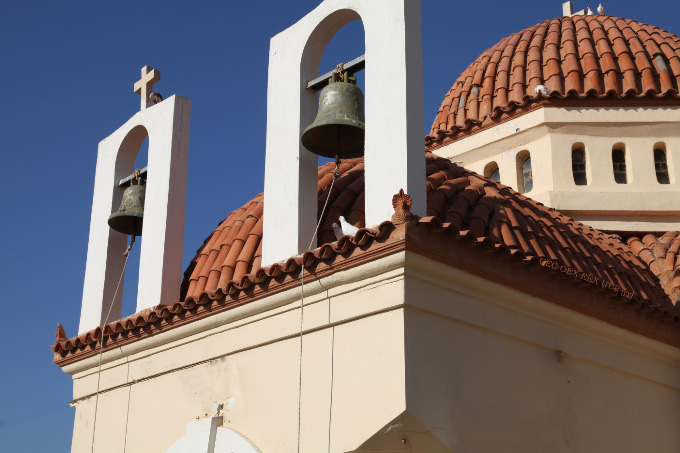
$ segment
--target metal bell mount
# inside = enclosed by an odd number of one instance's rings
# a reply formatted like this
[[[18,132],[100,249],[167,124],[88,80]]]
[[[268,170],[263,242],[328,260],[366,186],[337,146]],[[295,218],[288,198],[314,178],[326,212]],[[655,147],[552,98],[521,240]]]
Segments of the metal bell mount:
[[[338,73],[333,73],[329,84],[320,92],[318,113],[313,123],[306,128],[301,137],[302,144],[311,152],[329,158],[338,157],[342,159],[363,156],[364,152],[365,123],[364,116],[364,97],[360,88],[354,83],[356,79],[350,77],[345,71],[342,75]]]
[[[120,207],[117,212],[111,214],[108,220],[109,226],[116,231],[127,235],[142,236],[145,195],[145,187],[142,183],[140,177],[133,177],[130,183],[130,186],[125,189]]]

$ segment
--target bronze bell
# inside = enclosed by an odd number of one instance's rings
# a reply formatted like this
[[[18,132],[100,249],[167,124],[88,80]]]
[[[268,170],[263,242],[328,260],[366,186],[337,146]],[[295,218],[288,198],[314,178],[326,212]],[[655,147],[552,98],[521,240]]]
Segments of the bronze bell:
[[[364,156],[364,148],[365,125],[364,116],[364,98],[361,89],[352,82],[347,73],[343,73],[343,81],[338,81],[338,74],[334,74],[328,85],[320,92],[318,113],[314,122],[306,128],[302,135],[301,141],[305,148],[314,153],[329,158],[337,156],[342,159]]]
[[[125,189],[119,210],[111,215],[108,220],[109,226],[116,231],[129,235],[142,236],[144,210],[145,192],[145,186],[132,182],[130,186]]]

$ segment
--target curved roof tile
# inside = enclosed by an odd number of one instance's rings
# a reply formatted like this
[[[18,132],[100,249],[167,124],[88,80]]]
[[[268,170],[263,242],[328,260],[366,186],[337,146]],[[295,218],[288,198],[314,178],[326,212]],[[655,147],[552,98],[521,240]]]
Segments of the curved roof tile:
[[[425,138],[426,146],[432,150],[473,133],[470,128],[522,107],[548,99],[585,98],[603,99],[608,98],[679,98],[680,70],[680,40],[674,35],[653,26],[623,18],[591,15],[568,17],[547,20],[505,38],[482,54],[457,79],[445,97],[432,126],[430,134]],[[552,92],[546,96],[534,92],[537,85],[544,85]]]
[[[680,232],[676,231],[666,233],[660,237],[649,234],[641,238],[632,237],[627,241],[634,254],[647,264],[652,272],[656,275],[662,287],[676,307],[680,307]]]

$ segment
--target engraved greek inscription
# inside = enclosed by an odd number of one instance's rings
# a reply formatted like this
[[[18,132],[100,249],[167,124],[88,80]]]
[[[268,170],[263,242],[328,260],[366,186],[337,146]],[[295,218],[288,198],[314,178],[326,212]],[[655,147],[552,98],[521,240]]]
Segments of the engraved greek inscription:
[[[583,271],[579,271],[571,267],[564,265],[560,265],[558,262],[543,258],[539,258],[539,264],[543,267],[559,270],[562,273],[580,280],[585,281],[594,285],[598,285],[605,289],[608,289],[618,293],[622,297],[629,299],[631,299],[635,296],[634,292],[623,290],[620,285],[605,280],[592,274]]]

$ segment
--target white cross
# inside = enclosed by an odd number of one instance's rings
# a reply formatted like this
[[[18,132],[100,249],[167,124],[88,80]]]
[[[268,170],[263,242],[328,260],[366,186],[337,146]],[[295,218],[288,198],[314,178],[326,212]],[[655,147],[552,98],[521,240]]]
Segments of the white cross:
[[[144,66],[141,70],[141,79],[134,84],[134,92],[141,94],[141,101],[140,110],[143,110],[150,106],[149,96],[152,92],[153,85],[160,80],[160,71],[156,70],[149,66]]]

